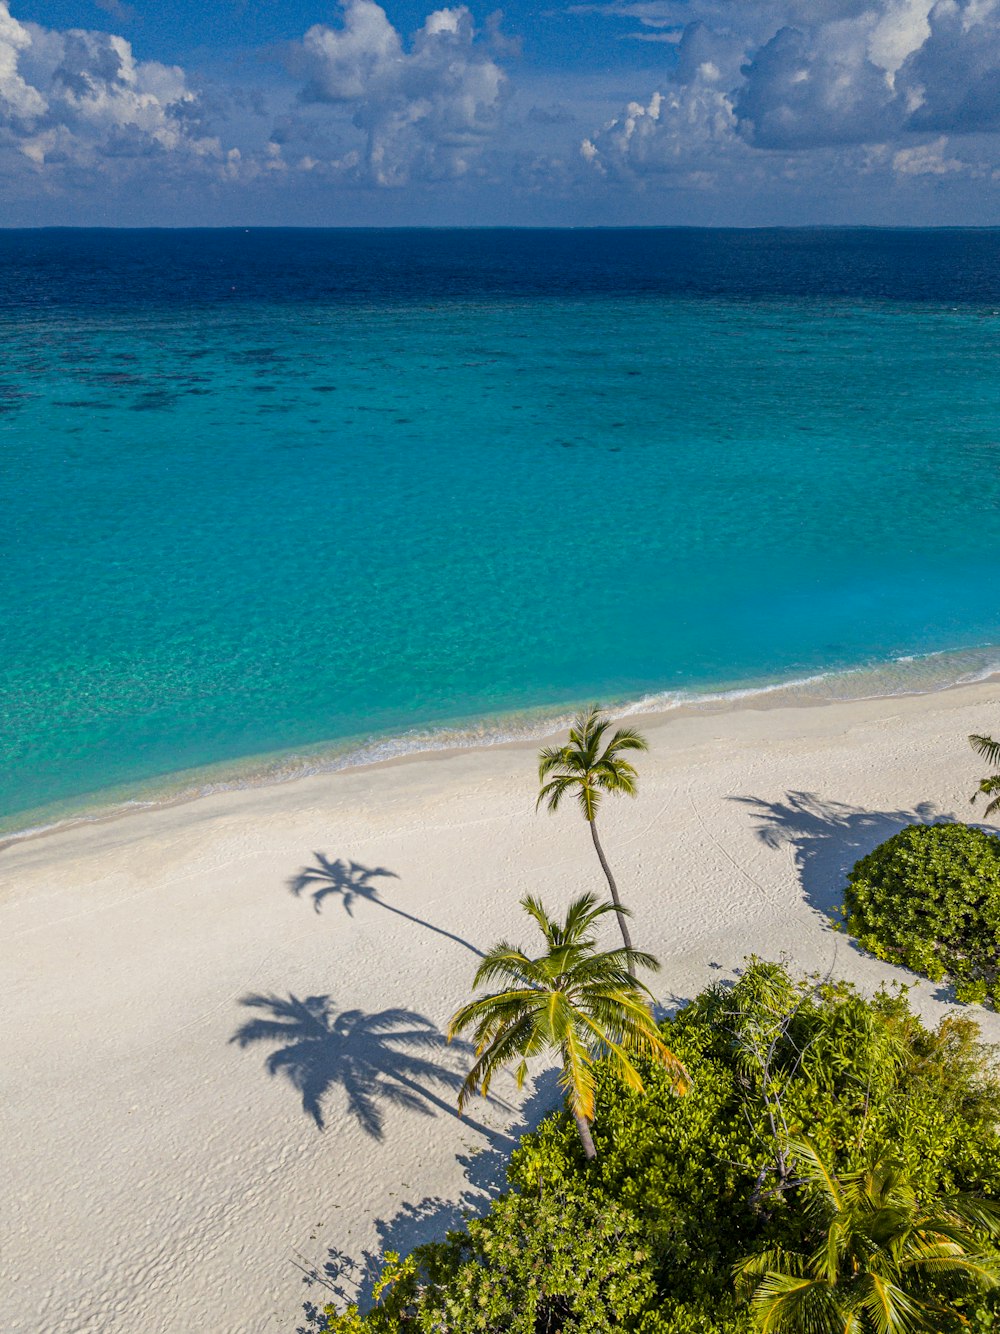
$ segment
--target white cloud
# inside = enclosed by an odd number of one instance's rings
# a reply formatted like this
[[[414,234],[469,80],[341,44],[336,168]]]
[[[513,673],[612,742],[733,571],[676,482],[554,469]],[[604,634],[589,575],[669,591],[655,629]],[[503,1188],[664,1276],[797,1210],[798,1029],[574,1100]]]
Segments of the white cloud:
[[[816,155],[816,171],[829,171],[829,150],[842,150],[845,170],[865,170],[848,153],[884,146],[882,158],[869,152],[868,162],[898,177],[950,175],[967,168],[947,151],[947,139],[930,135],[977,135],[985,138],[994,165],[1000,158],[1000,0],[747,0],[613,0],[577,8],[643,23],[649,36],[675,36],[677,23],[697,12],[703,21],[686,24],[672,64],[652,94],[645,93],[585,142],[584,158],[605,174],[614,168],[638,176],[675,167],[693,170],[751,169],[755,161],[758,178],[790,179],[808,174],[808,155]],[[970,173],[986,176],[992,167],[981,160]],[[739,150],[746,146],[755,151],[749,158]]]
[[[910,126],[915,129],[965,134],[1000,130],[1000,6],[993,0],[940,0],[929,13],[927,38],[909,56],[900,72],[900,84],[909,93]]]
[[[648,174],[678,174],[701,189],[731,153],[740,154],[743,148],[736,135],[736,121],[729,87],[738,63],[738,49],[716,39],[698,22],[685,29],[677,51],[677,61],[670,79],[647,99],[630,102],[622,113],[584,141],[580,149],[585,160],[602,172],[638,177]]]
[[[833,41],[827,32],[812,36],[796,28],[786,27],[779,30],[743,69],[744,80],[734,103],[742,134],[748,141],[761,148],[798,149],[837,144],[856,144],[893,136],[903,118],[887,71],[870,60],[865,44],[860,39]]]
[[[21,57],[31,46],[32,39],[28,29],[12,17],[5,0],[0,0],[0,127],[6,122],[35,120],[47,111],[47,103],[40,91],[29,84],[21,75],[18,68]]]
[[[412,180],[457,179],[475,168],[482,150],[497,127],[503,100],[505,74],[492,56],[490,44],[480,40],[467,7],[444,8],[430,13],[408,49],[381,7],[371,0],[341,0],[344,21],[338,29],[316,24],[292,52],[288,64],[304,81],[300,99],[306,103],[349,106],[354,126],[365,133],[365,151],[347,171],[378,186],[401,186]],[[329,161],[331,169],[341,170],[343,159]]]
[[[302,93],[305,101],[329,102],[361,100],[391,80],[402,64],[403,51],[401,38],[381,7],[369,0],[354,0],[343,5],[343,25],[339,30],[317,24],[307,31],[302,43],[302,66],[308,73],[308,81]]]
[[[380,215],[402,221],[416,215],[404,187],[435,217],[429,184],[465,183],[440,195],[502,215],[519,198],[539,198],[555,217],[629,218],[631,190],[686,190],[700,199],[765,200],[795,190],[806,211],[816,199],[887,199],[880,216],[891,216],[891,194],[972,200],[978,216],[987,216],[989,185],[1000,168],[1000,0],[603,0],[574,6],[591,24],[606,15],[609,36],[645,42],[641,80],[630,88],[620,58],[602,76],[575,65],[571,48],[554,67],[505,67],[518,56],[518,40],[501,33],[499,13],[484,17],[479,29],[463,3],[432,10],[415,33],[401,31],[374,0],[339,0],[336,19],[312,27],[283,51],[287,79],[201,94],[183,68],[139,58],[126,38],[108,32],[48,29],[13,17],[9,0],[0,0],[0,169],[8,202],[75,190],[99,202],[100,184],[144,180],[150,190],[119,193],[127,203],[154,194],[212,198],[233,217],[248,195],[206,189],[206,182],[233,182],[265,199],[275,219],[298,188],[320,221],[345,198],[360,217],[368,187],[398,187],[398,195],[378,206]],[[98,0],[107,13],[127,22],[126,0]]]
[[[722,153],[734,147],[735,123],[729,97],[706,80],[697,84],[668,87],[665,92],[654,92],[647,103],[630,102],[623,113],[590,140],[585,140],[582,151],[585,158],[605,170],[612,168],[629,174],[699,172],[701,180],[713,165],[719,166]]]
[[[900,150],[894,154],[892,165],[895,172],[903,176],[935,175],[940,176],[967,171],[966,164],[957,158],[945,156],[948,142],[946,137],[942,136],[935,141]]]
[[[198,101],[181,68],[136,60],[129,42],[114,34],[81,30],[56,31],[12,18],[7,0],[0,0],[0,144],[39,167],[47,165],[122,170],[122,161],[169,155],[232,166],[217,139],[199,128]]]

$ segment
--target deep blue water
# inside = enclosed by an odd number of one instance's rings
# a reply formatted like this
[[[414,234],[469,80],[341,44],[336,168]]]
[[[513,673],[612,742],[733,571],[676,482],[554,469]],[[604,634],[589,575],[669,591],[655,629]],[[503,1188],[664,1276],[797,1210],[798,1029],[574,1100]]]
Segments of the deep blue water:
[[[765,682],[1000,641],[995,553],[1000,539],[1000,233],[988,231],[418,231],[241,231],[0,233],[0,436],[4,518],[0,535],[0,814],[25,824],[32,809],[198,766],[559,706],[581,700]]]

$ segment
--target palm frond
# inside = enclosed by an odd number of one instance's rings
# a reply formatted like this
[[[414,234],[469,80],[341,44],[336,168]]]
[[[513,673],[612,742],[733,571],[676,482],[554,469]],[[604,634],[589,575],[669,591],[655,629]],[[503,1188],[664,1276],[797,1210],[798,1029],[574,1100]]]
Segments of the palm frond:
[[[805,1258],[798,1254],[778,1247],[771,1247],[765,1250],[748,1255],[735,1264],[732,1271],[738,1294],[742,1299],[749,1300],[760,1279],[769,1272],[785,1272],[797,1277],[806,1277]]]
[[[521,986],[534,984],[534,962],[507,941],[501,941],[485,955],[478,967],[473,982],[473,986],[480,986],[500,978]]]
[[[832,1208],[836,1210],[843,1209],[844,1199],[840,1184],[837,1179],[826,1165],[813,1143],[806,1137],[790,1142],[789,1148],[800,1162],[800,1173],[814,1185],[818,1187]]]
[[[540,899],[530,894],[525,896],[520,900],[520,904],[531,917],[535,920],[547,942],[550,946],[554,943],[553,936],[555,925],[548,915]],[[478,974],[474,984],[478,985],[480,980]]]
[[[542,786],[536,801],[536,810],[544,801],[549,812],[555,812],[566,795],[579,785],[580,780],[574,776],[564,775],[555,778]]]
[[[568,746],[543,747],[539,753],[539,779],[542,779],[555,768],[568,766],[571,760],[572,748]]]
[[[600,800],[600,795],[591,782],[583,778],[574,782],[576,790],[576,799],[580,807],[585,820],[590,821],[596,817],[596,813]]]
[[[751,1306],[762,1334],[844,1334],[844,1316],[833,1292],[828,1284],[810,1277],[769,1270],[758,1284],[751,1299]]]
[[[997,1257],[989,1254],[966,1253],[956,1255],[927,1256],[921,1259],[919,1267],[922,1271],[935,1274],[958,1274],[977,1287],[985,1290],[1000,1287],[1000,1262]]]
[[[610,757],[622,750],[630,750],[646,752],[650,749],[648,742],[644,736],[634,729],[630,728],[620,728],[614,734],[605,751],[605,757]]]
[[[563,1072],[560,1083],[566,1092],[571,1111],[589,1121],[593,1120],[595,1103],[594,1095],[593,1058],[582,1035],[578,1031],[576,1025],[571,1024],[566,1027],[562,1040]]]
[[[998,774],[981,780],[976,793],[970,799],[971,803],[975,802],[978,795],[985,795],[989,796],[995,793],[1000,794],[1000,774]],[[988,803],[983,814],[988,816],[994,814],[1000,807],[1000,796],[996,796],[993,800]]]
[[[592,783],[598,790],[613,793],[622,793],[632,796],[636,795],[638,774],[634,766],[623,760],[611,760],[603,757],[595,763],[592,772]]]
[[[498,993],[474,999],[456,1011],[449,1022],[447,1033],[448,1042],[475,1025],[485,1033],[507,1021],[505,1011],[509,1007],[510,1011],[520,1014],[528,1012],[539,1004],[540,994],[536,989]]]
[[[945,1198],[941,1203],[941,1208],[948,1214],[967,1226],[992,1236],[1000,1235],[1000,1205],[991,1200],[967,1192],[963,1192]]]
[[[970,744],[975,751],[991,765],[1000,765],[1000,742],[986,735],[972,734],[968,739]]]
[[[564,940],[582,943],[582,934],[599,918],[615,911],[615,906],[603,900],[595,893],[589,892],[577,897],[570,905],[567,911],[562,932]]]
[[[870,1273],[859,1276],[853,1286],[854,1290],[851,1295],[851,1308],[866,1315],[875,1334],[924,1334],[928,1329],[924,1305],[895,1284],[880,1275]]]

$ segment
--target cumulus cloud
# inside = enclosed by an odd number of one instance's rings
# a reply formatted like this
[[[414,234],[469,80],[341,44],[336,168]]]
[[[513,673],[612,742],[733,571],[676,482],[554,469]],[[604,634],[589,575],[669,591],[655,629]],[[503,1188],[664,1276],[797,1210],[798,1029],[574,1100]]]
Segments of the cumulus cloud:
[[[701,0],[697,7],[702,21],[690,23],[691,0],[613,0],[577,8],[641,22],[648,35],[667,37],[676,51],[656,89],[631,102],[618,117],[582,142],[582,157],[600,171],[642,174],[678,167],[699,171],[754,162],[774,175],[799,176],[810,153],[822,155],[826,171],[829,149],[862,150],[883,146],[885,153],[869,153],[866,166],[853,170],[888,170],[898,177],[939,176],[988,171],[981,161],[974,170],[948,148],[948,136],[994,134],[1000,130],[1000,0],[790,0]],[[994,139],[989,147],[995,163],[1000,157],[1000,145]]]
[[[646,103],[631,102],[622,114],[581,145],[582,157],[599,170],[642,176],[648,173],[684,173],[688,184],[706,185],[725,151],[733,147],[735,123],[730,102],[726,94],[705,83],[691,85],[668,87],[666,92],[654,92]]]
[[[114,34],[82,30],[51,31],[33,23],[21,23],[11,15],[7,0],[0,0],[0,145],[37,166],[105,168],[128,159],[176,157],[230,167],[235,159],[224,154],[219,140],[201,129],[197,94],[188,86],[184,72],[177,67],[136,60],[129,42]]]
[[[687,26],[678,44],[676,61],[669,79],[646,100],[629,103],[621,114],[580,145],[583,158],[599,171],[641,177],[648,173],[680,175],[697,188],[710,183],[713,171],[720,168],[727,156],[741,147],[736,137],[736,122],[729,86],[738,65],[738,48],[717,39],[699,22]]]
[[[909,125],[912,129],[963,134],[1000,130],[1000,5],[971,0],[961,3],[951,0],[940,0],[929,13],[927,39],[909,55],[901,69],[899,81],[909,109]]]
[[[742,133],[750,143],[762,148],[797,149],[836,144],[855,144],[893,135],[901,118],[897,98],[886,71],[875,65],[858,45],[811,39],[799,29],[787,27],[776,33],[743,69],[744,81],[734,99],[734,111]]]
[[[894,171],[903,176],[918,176],[925,175],[942,176],[967,171],[967,164],[958,158],[946,156],[947,139],[943,136],[935,141],[900,150],[894,154],[892,164]]]
[[[729,221],[734,211],[710,212],[711,197],[762,201],[795,190],[807,210],[814,199],[924,196],[952,200],[962,189],[987,221],[986,185],[1000,178],[1000,0],[584,0],[568,8],[622,40],[615,51],[643,56],[631,88],[621,61],[603,75],[575,65],[571,48],[552,64],[518,68],[519,41],[501,30],[501,16],[454,4],[431,11],[415,32],[402,31],[375,0],[338,0],[334,19],[314,25],[277,55],[284,72],[247,88],[196,88],[183,68],[138,57],[127,39],[111,32],[49,29],[11,15],[12,0],[0,0],[0,166],[8,202],[76,189],[97,200],[94,181],[164,183],[170,198],[181,183],[241,219],[247,194],[213,188],[219,180],[262,193],[269,219],[281,219],[295,192],[310,202],[310,220],[326,220],[339,200],[369,221],[368,190],[396,189],[379,207],[387,218],[437,217],[434,194],[504,214],[515,197],[541,199],[537,216],[567,221],[629,218],[631,190],[647,192],[634,215],[655,220],[656,190],[688,191],[708,220]],[[119,25],[131,20],[128,0],[94,0]],[[119,199],[146,199],[144,191],[121,192]]]
[[[289,68],[302,79],[301,102],[349,108],[354,126],[364,134],[364,151],[332,164],[379,186],[401,186],[412,180],[456,179],[474,169],[484,146],[497,128],[504,95],[505,75],[493,55],[501,38],[495,17],[483,38],[476,31],[467,7],[443,8],[430,14],[408,48],[382,8],[371,0],[341,0],[342,22],[338,28],[315,24],[289,55]]]

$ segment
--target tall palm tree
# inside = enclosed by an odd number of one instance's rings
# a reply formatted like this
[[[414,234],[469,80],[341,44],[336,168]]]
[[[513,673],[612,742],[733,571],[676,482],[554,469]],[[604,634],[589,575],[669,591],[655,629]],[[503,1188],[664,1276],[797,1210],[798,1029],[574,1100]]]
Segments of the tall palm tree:
[[[627,728],[619,728],[602,750],[602,741],[612,722],[602,715],[598,705],[594,704],[585,712],[579,714],[569,732],[569,745],[543,748],[539,756],[539,780],[542,784],[535,809],[544,802],[550,812],[555,812],[564,796],[574,793],[589,825],[594,846],[608,883],[625,946],[631,950],[632,944],[618,890],[598,836],[596,818],[599,805],[604,793],[636,795],[636,769],[622,754],[628,751],[648,751],[648,743],[637,731]]]
[[[649,1009],[650,994],[633,972],[640,967],[655,969],[660,965],[650,956],[625,947],[599,952],[590,929],[603,914],[616,910],[590,893],[573,900],[562,924],[549,917],[540,901],[529,895],[520,902],[540,928],[547,948],[535,959],[504,940],[487,953],[475,976],[474,986],[500,981],[501,989],[474,1000],[457,1011],[449,1024],[448,1039],[473,1028],[476,1059],[459,1094],[459,1111],[476,1091],[486,1095],[494,1075],[516,1061],[515,1077],[520,1088],[527,1072],[527,1060],[548,1051],[558,1051],[562,1066],[560,1081],[588,1160],[596,1155],[590,1128],[595,1112],[594,1061],[603,1056],[628,1087],[644,1093],[644,1084],[632,1058],[654,1059],[671,1071],[676,1091],[685,1093],[691,1082],[683,1065],[665,1045]]]
[[[987,817],[1000,811],[1000,771],[981,780],[977,791],[970,800],[974,803],[978,795],[984,795],[993,798],[988,803],[984,812]],[[969,737],[969,741],[975,751],[991,765],[1000,768],[1000,743],[987,736],[974,734]]]
[[[971,1289],[1000,1286],[1000,1256],[976,1232],[996,1233],[999,1212],[989,1202],[966,1196],[937,1200],[923,1208],[905,1174],[891,1162],[879,1161],[866,1170],[835,1178],[810,1143],[794,1144],[801,1178],[810,1188],[809,1214],[816,1245],[809,1254],[773,1249],[747,1258],[736,1267],[737,1288],[749,1298],[757,1329],[768,1334],[941,1334],[964,1324],[948,1296]]]

